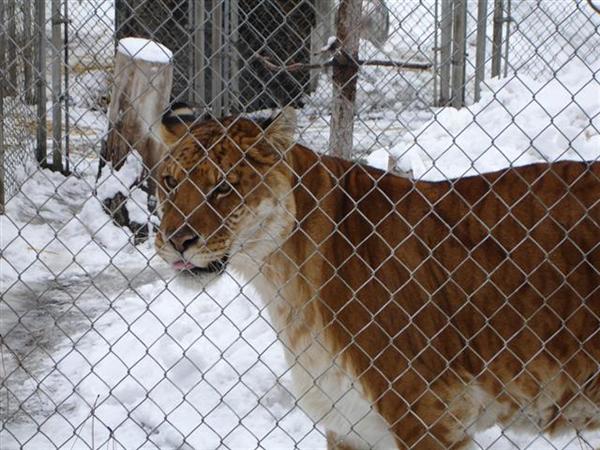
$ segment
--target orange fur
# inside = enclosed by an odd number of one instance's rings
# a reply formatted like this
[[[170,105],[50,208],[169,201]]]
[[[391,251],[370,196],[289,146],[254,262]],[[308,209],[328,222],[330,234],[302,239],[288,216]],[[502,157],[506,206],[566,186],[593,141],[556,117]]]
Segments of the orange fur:
[[[291,145],[290,121],[277,120],[264,133],[248,119],[200,122],[177,138],[161,171],[177,175],[182,187],[177,193],[163,194],[164,212],[156,244],[159,250],[168,247],[168,235],[185,224],[207,239],[199,251],[230,252],[232,266],[251,278],[269,305],[270,316],[285,346],[298,391],[299,403],[313,419],[328,428],[331,448],[355,448],[386,445],[386,432],[399,449],[462,449],[470,445],[472,432],[496,424],[503,426],[519,424],[532,430],[553,433],[600,428],[600,164],[569,162],[532,165],[449,182],[416,182],[336,158],[319,155],[301,145]],[[223,172],[236,179],[236,195],[212,204],[206,193]],[[259,221],[256,232],[262,244],[242,246],[234,242],[254,221]],[[345,425],[343,416],[371,403],[373,410]],[[338,394],[325,391],[333,386],[347,386]],[[366,438],[358,436],[343,437],[358,429]],[[163,252],[165,259],[172,261],[172,254]],[[382,441],[376,441],[382,423]]]

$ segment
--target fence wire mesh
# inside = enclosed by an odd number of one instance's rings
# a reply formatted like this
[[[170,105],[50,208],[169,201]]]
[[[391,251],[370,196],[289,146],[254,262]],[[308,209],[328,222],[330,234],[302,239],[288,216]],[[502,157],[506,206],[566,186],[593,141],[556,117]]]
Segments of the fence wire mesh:
[[[3,76],[0,82],[0,97],[2,97],[2,160],[1,169],[2,175],[0,183],[3,198],[14,194],[18,186],[19,180],[19,174],[23,161],[32,160],[35,150],[35,134],[37,117],[35,107],[35,98],[32,73],[34,65],[34,39],[31,12],[22,5],[18,5],[14,2],[3,3],[0,13],[3,30],[0,42],[0,64],[3,68]]]
[[[359,449],[600,449],[600,147],[599,14],[594,0],[410,0],[113,0],[6,0],[1,3],[0,55],[2,118],[0,146],[4,213],[0,217],[0,408],[2,449],[298,448]]]

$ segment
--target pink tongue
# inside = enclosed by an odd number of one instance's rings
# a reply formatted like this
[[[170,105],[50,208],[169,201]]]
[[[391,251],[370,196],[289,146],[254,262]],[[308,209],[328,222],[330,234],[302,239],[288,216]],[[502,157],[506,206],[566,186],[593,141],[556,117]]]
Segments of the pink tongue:
[[[185,261],[180,260],[173,263],[173,265],[172,265],[175,270],[181,270],[192,269],[195,267],[192,263]]]

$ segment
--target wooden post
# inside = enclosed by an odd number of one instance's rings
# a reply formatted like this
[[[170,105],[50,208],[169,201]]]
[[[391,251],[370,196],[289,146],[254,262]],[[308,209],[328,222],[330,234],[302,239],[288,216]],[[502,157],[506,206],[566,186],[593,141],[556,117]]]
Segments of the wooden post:
[[[163,145],[160,140],[158,129],[162,115],[168,105],[173,81],[172,52],[164,46],[153,41],[140,38],[126,38],[119,41],[115,61],[112,95],[108,113],[110,128],[100,166],[109,161],[115,170],[120,168],[130,151],[136,149],[141,156],[148,174],[150,187],[154,185],[153,179],[154,171],[163,153]]]
[[[346,158],[350,158],[352,154],[353,142],[353,131],[358,72],[359,67],[357,63],[360,33],[360,25],[362,9],[362,0],[341,0],[338,13],[336,27],[337,39],[340,44],[338,59],[342,64],[334,64],[332,73],[333,89],[331,130],[329,146],[329,152],[334,155]]]

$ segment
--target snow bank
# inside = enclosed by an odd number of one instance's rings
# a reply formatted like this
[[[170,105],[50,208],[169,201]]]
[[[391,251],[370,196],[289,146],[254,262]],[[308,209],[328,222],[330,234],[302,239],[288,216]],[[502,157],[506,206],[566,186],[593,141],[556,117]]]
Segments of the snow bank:
[[[479,102],[468,107],[457,110],[449,107],[439,109],[433,118],[414,133],[414,140],[410,145],[402,144],[393,147],[388,151],[398,159],[398,169],[412,172],[415,178],[427,180],[440,180],[472,175],[541,161],[572,160],[596,160],[600,155],[600,85],[597,74],[600,69],[598,62],[593,68],[574,61],[559,70],[554,79],[543,83],[521,75],[508,79],[497,79],[489,82]],[[383,158],[374,155],[369,162],[383,168]]]
[[[133,150],[128,154],[125,162],[118,171],[113,170],[112,165],[108,162],[103,168],[97,184],[97,194],[98,199],[103,200],[113,198],[118,192],[128,196],[129,189],[134,185],[141,175],[143,171],[143,160],[137,151]]]
[[[154,253],[151,242],[144,246],[133,246],[133,234],[128,229],[115,225],[103,207],[102,202],[119,192],[126,197],[126,207],[131,219],[142,224],[148,222],[147,195],[139,186],[131,188],[142,172],[142,162],[137,152],[133,152],[119,171],[112,171],[110,164],[104,167],[97,186],[95,179],[97,165],[89,165],[81,175],[68,177],[46,169],[29,170],[18,193],[8,202],[5,215],[0,215],[0,248],[2,252],[2,264],[0,268],[0,285],[5,288],[18,280],[33,282],[77,275],[89,275],[103,270],[111,264],[147,263],[148,253]]]
[[[142,38],[131,37],[121,39],[118,44],[117,51],[130,56],[136,59],[140,59],[146,61],[167,64],[172,60],[173,55],[172,51],[165,46],[157,42]]]
[[[127,157],[126,161],[120,169],[115,171],[110,163],[104,166],[96,186],[96,194],[89,197],[76,217],[86,228],[89,234],[98,242],[108,249],[119,250],[128,244],[132,239],[132,235],[127,228],[117,226],[112,223],[111,217],[107,214],[103,203],[114,198],[117,194],[121,194],[124,199],[124,205],[127,211],[129,222],[141,225],[149,223],[157,223],[157,218],[151,214],[148,208],[149,196],[139,181],[144,173],[144,165],[141,157],[138,152],[134,150]]]
[[[113,198],[116,194],[120,193],[127,198],[126,205],[130,221],[142,224],[146,223],[152,219],[152,215],[148,210],[148,194],[137,183],[143,175],[144,165],[142,158],[136,150],[129,153],[125,162],[118,171],[114,171],[110,163],[104,167],[98,181],[96,198],[101,201]]]

